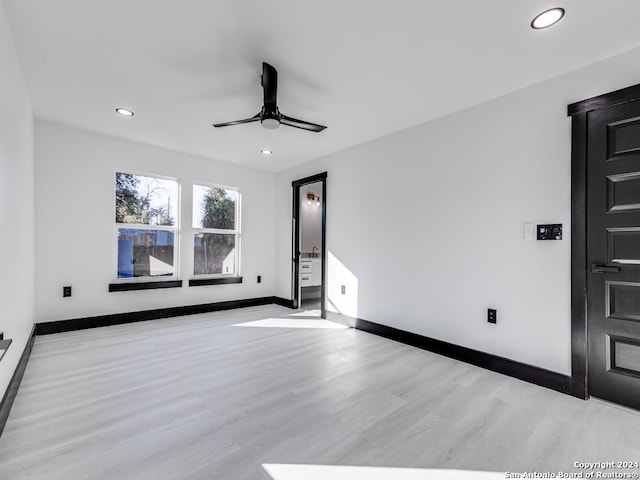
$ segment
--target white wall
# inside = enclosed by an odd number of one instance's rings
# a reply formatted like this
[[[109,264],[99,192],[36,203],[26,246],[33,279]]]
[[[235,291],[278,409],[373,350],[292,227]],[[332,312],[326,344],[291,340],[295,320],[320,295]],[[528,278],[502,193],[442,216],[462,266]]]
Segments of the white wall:
[[[273,296],[274,290],[275,206],[274,202],[275,174],[263,172],[216,161],[97,134],[43,121],[37,121],[35,149],[36,161],[36,299],[35,320],[41,322],[99,315],[267,296]],[[181,255],[180,278],[185,280],[183,288],[108,293],[108,284],[115,280],[116,259],[114,217],[114,175],[117,170],[131,171],[178,178],[182,186],[181,217],[184,225],[180,235]],[[241,274],[245,277],[242,284],[188,287],[186,279],[192,278],[191,185],[194,181],[238,187],[242,196],[241,243]],[[73,297],[62,298],[63,285],[72,285]],[[262,283],[257,284],[256,275],[262,275]]]
[[[640,82],[636,66],[640,60],[640,49],[452,115],[333,154],[278,175],[278,223],[276,296],[288,296],[290,289],[290,181],[327,170],[328,309],[570,375],[570,121],[566,113],[567,104]],[[523,240],[524,222],[564,224],[563,241]],[[487,308],[498,309],[498,325],[486,323]],[[346,295],[340,295],[340,285],[346,285]]]
[[[307,194],[312,193],[317,197],[321,197],[322,191],[322,182],[301,186],[300,193],[300,233],[301,241],[300,252],[312,252],[315,245],[317,253],[321,251],[322,245],[322,208],[314,202],[308,204]]]
[[[31,106],[17,58],[3,3],[0,1],[0,223],[2,230],[0,245],[2,272],[0,276],[0,303],[2,310],[0,317],[0,331],[5,332],[5,338],[12,338],[13,342],[0,362],[0,397],[4,395],[33,327],[34,236],[33,169],[33,118]]]

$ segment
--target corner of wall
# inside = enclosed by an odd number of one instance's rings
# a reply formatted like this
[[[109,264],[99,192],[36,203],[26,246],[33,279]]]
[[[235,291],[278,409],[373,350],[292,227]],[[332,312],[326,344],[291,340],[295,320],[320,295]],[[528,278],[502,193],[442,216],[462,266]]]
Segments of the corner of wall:
[[[4,6],[0,1],[0,68],[3,73],[0,77],[0,103],[3,107],[0,113],[0,221],[6,234],[0,235],[0,251],[4,253],[3,274],[0,280],[0,303],[3,309],[0,331],[4,332],[5,337],[13,340],[0,363],[0,394],[5,394],[31,336],[33,325],[34,297],[34,241],[35,237],[34,202],[34,124],[33,113]]]

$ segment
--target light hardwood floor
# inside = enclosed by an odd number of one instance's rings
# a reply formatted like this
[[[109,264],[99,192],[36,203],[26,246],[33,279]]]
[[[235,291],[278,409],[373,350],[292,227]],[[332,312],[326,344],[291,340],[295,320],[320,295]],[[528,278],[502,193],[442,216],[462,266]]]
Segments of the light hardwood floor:
[[[351,469],[352,476],[337,468],[333,478],[326,468],[306,465],[414,468],[425,475],[410,478],[443,478],[442,472],[431,477],[432,469],[470,471],[509,472],[580,472],[573,462],[640,461],[640,415],[594,401],[584,401],[369,334],[345,328],[301,328],[337,326],[281,307],[265,306],[37,337],[21,387],[0,443],[0,479],[119,479],[271,479],[284,480],[374,478],[375,469]],[[397,471],[379,469],[380,478],[405,478]],[[264,464],[293,465],[271,467],[272,477],[265,471]]]

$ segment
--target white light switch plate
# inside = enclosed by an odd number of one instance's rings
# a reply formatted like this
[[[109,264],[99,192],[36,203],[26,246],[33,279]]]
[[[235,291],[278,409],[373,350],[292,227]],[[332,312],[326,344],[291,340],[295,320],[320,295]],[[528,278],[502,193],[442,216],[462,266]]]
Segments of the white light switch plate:
[[[524,239],[527,240],[533,240],[534,238],[534,224],[532,223],[525,223],[524,226]]]

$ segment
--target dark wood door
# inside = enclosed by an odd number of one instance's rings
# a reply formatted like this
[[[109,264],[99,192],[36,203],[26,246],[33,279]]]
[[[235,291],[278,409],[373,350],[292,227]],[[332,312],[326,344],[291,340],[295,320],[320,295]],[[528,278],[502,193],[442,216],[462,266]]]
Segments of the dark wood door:
[[[590,395],[640,410],[640,99],[588,113],[587,168],[587,312],[588,359],[588,386]]]

